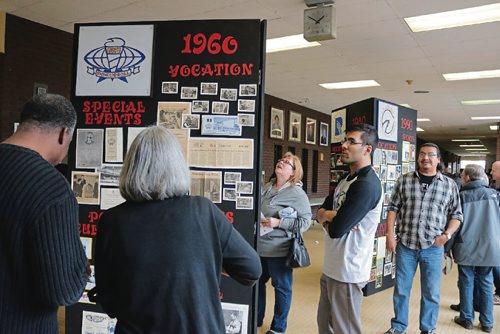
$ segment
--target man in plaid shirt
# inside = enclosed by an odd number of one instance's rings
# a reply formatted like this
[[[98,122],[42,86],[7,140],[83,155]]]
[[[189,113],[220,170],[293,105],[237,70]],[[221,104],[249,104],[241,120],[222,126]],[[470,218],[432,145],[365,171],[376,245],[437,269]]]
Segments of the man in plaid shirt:
[[[386,244],[387,250],[396,254],[396,276],[393,300],[395,317],[391,321],[391,327],[385,334],[404,334],[408,324],[408,310],[410,293],[414,276],[418,265],[420,266],[421,286],[420,334],[435,333],[439,309],[442,262],[444,254],[444,245],[458,228],[463,218],[459,197],[458,187],[453,180],[445,176],[438,171],[437,167],[440,162],[440,151],[438,145],[431,143],[426,143],[421,146],[418,157],[418,172],[410,172],[400,177],[396,183],[388,210]],[[396,238],[394,232],[396,217],[398,221],[396,227]]]

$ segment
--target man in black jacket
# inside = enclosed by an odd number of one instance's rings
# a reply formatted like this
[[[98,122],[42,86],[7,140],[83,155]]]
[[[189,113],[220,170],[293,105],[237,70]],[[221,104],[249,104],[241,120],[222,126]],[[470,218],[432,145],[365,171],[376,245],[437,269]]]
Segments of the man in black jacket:
[[[22,333],[53,334],[58,333],[57,314],[58,306],[75,303],[81,296],[85,285],[87,260],[79,237],[78,220],[78,206],[73,193],[66,179],[53,166],[61,162],[66,155],[76,122],[76,113],[69,100],[59,95],[46,94],[36,96],[26,103],[21,114],[21,122],[16,132],[0,145],[0,283],[0,334]]]

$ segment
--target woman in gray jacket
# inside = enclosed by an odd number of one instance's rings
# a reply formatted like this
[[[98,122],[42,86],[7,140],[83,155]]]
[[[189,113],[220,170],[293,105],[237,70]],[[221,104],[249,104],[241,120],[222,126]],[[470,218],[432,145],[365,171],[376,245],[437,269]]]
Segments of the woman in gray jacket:
[[[299,158],[293,155],[289,155],[279,160],[275,168],[276,177],[264,186],[261,207],[261,234],[258,240],[258,246],[262,267],[262,275],[259,282],[258,317],[258,327],[262,326],[265,313],[266,295],[266,282],[271,278],[275,293],[275,299],[274,314],[270,330],[265,334],[284,333],[287,326],[287,320],[292,298],[293,270],[285,264],[290,245],[292,230],[299,228],[302,232],[308,229],[312,215],[308,198],[302,187],[303,170]]]

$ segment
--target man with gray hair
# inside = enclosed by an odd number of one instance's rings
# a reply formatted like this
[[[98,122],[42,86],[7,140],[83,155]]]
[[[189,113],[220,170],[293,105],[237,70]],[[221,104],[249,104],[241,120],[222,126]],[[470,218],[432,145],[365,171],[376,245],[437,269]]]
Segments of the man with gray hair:
[[[493,269],[493,274],[495,290],[493,298],[493,301],[494,305],[500,305],[500,266],[498,266]],[[495,180],[495,186],[498,193],[500,193],[500,161],[496,161],[492,164],[491,175],[493,180]]]
[[[492,269],[500,264],[500,241],[500,218],[499,197],[495,190],[488,188],[484,181],[486,175],[482,166],[471,164],[466,166],[462,176],[464,183],[460,192],[460,199],[463,211],[464,219],[460,229],[455,238],[453,249],[453,255],[458,266],[459,273],[460,309],[460,315],[454,318],[454,322],[467,329],[473,329],[474,314],[473,299],[480,313],[479,320],[482,331],[490,333],[493,327],[493,296],[491,292],[493,281]]]
[[[76,122],[76,113],[70,101],[60,95],[46,94],[36,96],[26,103],[22,111],[20,124],[16,132],[0,144],[0,283],[0,333],[58,333],[57,314],[58,306],[75,303],[81,297],[86,281],[86,268],[87,260],[79,237],[78,216],[78,206],[73,193],[67,181],[53,166],[61,162],[66,156]]]

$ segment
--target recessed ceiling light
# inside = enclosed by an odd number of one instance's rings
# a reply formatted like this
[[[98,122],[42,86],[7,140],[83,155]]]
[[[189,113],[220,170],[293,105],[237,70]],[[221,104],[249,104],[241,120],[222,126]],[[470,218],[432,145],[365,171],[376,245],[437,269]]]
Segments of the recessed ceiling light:
[[[498,131],[499,126],[497,125],[490,125],[490,130],[496,131],[497,129]]]
[[[496,70],[475,71],[469,72],[465,72],[449,73],[443,74],[443,77],[448,81],[462,80],[483,79],[492,78],[496,78],[500,77],[500,69],[494,69]]]
[[[322,87],[326,89],[337,89],[358,88],[380,86],[380,84],[374,80],[363,80],[359,81],[338,82],[334,83],[326,83],[318,84]]]
[[[418,132],[422,132],[426,130],[421,129],[423,128],[417,127],[416,130]]]
[[[415,90],[414,93],[417,94],[426,94],[430,92],[429,90]]]
[[[484,145],[482,144],[463,144],[458,146],[462,147],[484,147]]]
[[[413,32],[417,32],[441,29],[478,24],[499,21],[500,19],[500,4],[493,4],[489,5],[468,8],[431,14],[405,18],[404,19]]]
[[[289,50],[305,48],[311,47],[320,46],[321,44],[317,42],[309,42],[304,39],[302,34],[297,35],[293,35],[276,38],[266,40],[266,53],[270,53]]]
[[[471,117],[471,120],[500,120],[500,116],[478,116],[476,117]]]
[[[431,120],[428,118],[417,118],[417,122],[428,122]]]
[[[470,142],[481,141],[478,139],[453,139],[450,141],[455,142]]]
[[[489,150],[486,148],[468,148],[470,149],[466,149],[464,150],[471,151],[480,151]]]
[[[496,104],[500,104],[500,99],[490,99],[488,100],[469,100],[461,101],[461,104],[466,105],[472,106],[479,105],[487,105]]]

